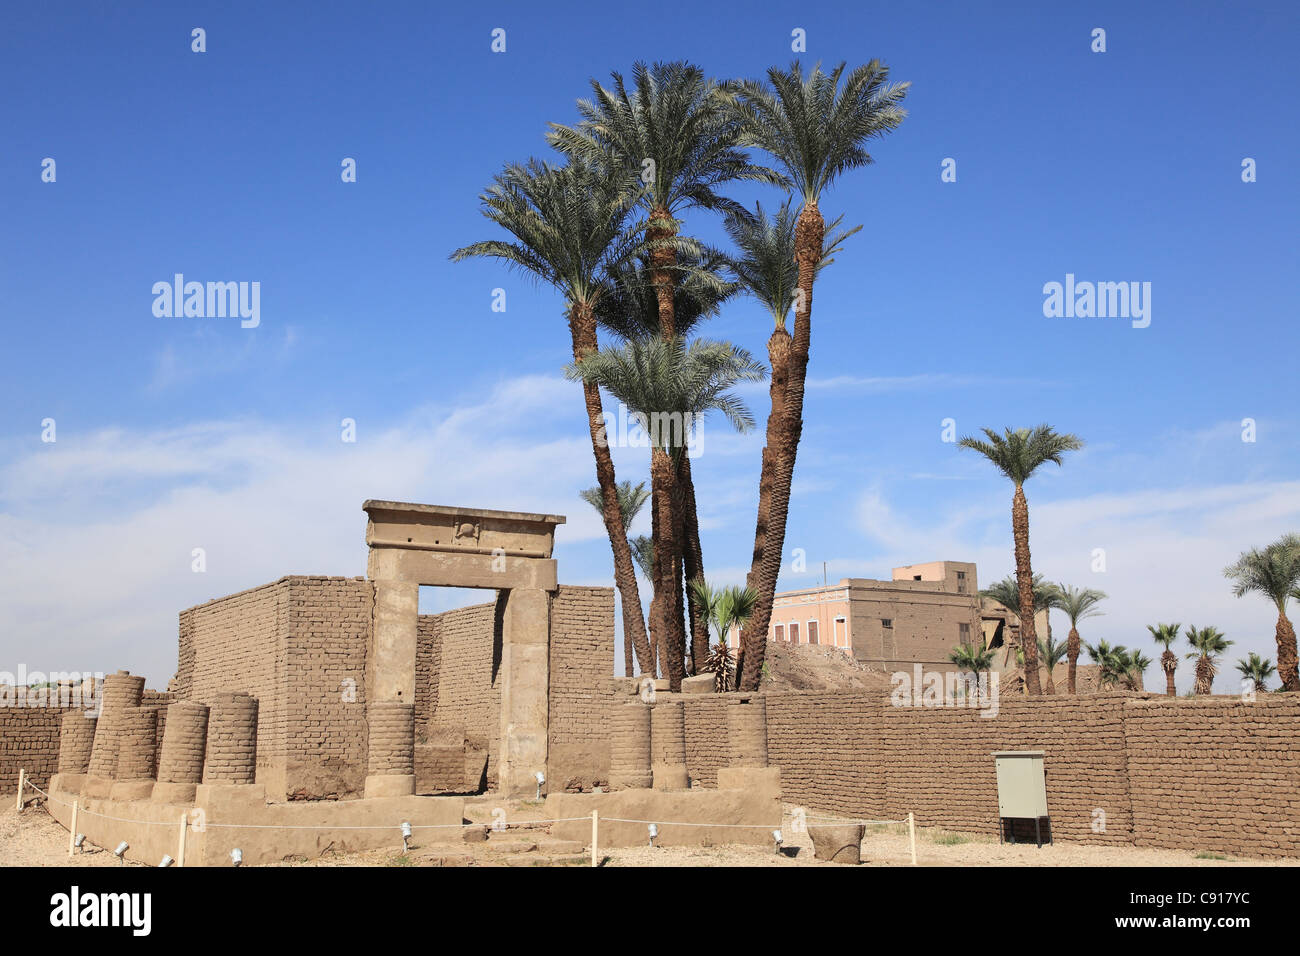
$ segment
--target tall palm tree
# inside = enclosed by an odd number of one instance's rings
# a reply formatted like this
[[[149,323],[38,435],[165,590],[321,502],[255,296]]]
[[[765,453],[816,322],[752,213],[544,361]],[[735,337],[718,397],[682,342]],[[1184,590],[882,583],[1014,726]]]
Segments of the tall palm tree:
[[[760,559],[751,565],[760,599],[742,641],[741,690],[755,690],[759,685],[776,585],[783,552],[791,486],[802,426],[806,374],[810,351],[812,298],[815,276],[824,256],[825,222],[819,207],[821,194],[843,174],[874,162],[864,144],[899,127],[907,113],[901,108],[909,83],[889,84],[889,68],[875,59],[846,73],[843,62],[827,74],[817,64],[806,77],[798,60],[787,69],[769,68],[766,83],[750,80],[734,84],[736,112],[741,124],[740,144],[757,147],[773,156],[803,202],[795,228],[795,258],[799,268],[793,337],[790,343],[784,419],[775,444],[769,443],[770,467],[769,516]]]
[[[1186,636],[1194,651],[1185,655],[1189,659],[1197,659],[1194,692],[1198,695],[1208,695],[1212,693],[1212,684],[1217,672],[1217,658],[1234,642],[1226,639],[1222,632],[1213,627],[1196,628],[1189,626]]]
[[[700,672],[711,672],[715,674],[715,692],[724,693],[731,689],[734,676],[734,663],[727,637],[733,627],[743,627],[753,611],[758,596],[752,588],[733,586],[717,589],[712,588],[704,578],[696,578],[690,583],[698,604],[706,609],[717,636],[717,641]]]
[[[1079,588],[1061,583],[1056,586],[1058,597],[1056,607],[1063,611],[1070,621],[1071,627],[1066,642],[1068,663],[1068,692],[1073,695],[1077,693],[1076,681],[1077,663],[1081,648],[1081,641],[1078,629],[1078,621],[1103,614],[1096,606],[1107,597],[1106,593],[1097,589]]]
[[[1265,685],[1267,679],[1276,673],[1276,669],[1271,660],[1263,657],[1252,651],[1247,658],[1239,659],[1237,663],[1237,668],[1244,678],[1252,680],[1256,692],[1263,692],[1267,689]]]
[[[1032,429],[1005,429],[1002,435],[991,429],[984,428],[985,440],[969,436],[961,438],[959,445],[979,452],[1014,483],[1012,521],[1021,624],[1021,641],[1026,657],[1026,687],[1029,694],[1041,694],[1037,664],[1037,640],[1034,619],[1033,577],[1029,544],[1028,508],[1023,486],[1039,466],[1049,461],[1061,465],[1063,453],[1084,447],[1082,440],[1071,434],[1059,434],[1045,424]]]
[[[1177,622],[1168,624],[1148,625],[1148,629],[1154,641],[1164,648],[1160,659],[1161,665],[1166,677],[1166,695],[1172,697],[1177,696],[1174,674],[1177,667],[1178,659],[1171,649],[1172,644],[1178,639],[1181,625]]]
[[[767,310],[775,324],[768,342],[771,407],[767,422],[765,443],[761,455],[759,494],[755,539],[747,585],[758,588],[764,545],[769,527],[773,461],[772,450],[779,442],[785,422],[785,395],[787,386],[791,338],[786,323],[798,291],[798,266],[795,256],[796,216],[792,209],[792,200],[786,200],[771,218],[758,202],[753,214],[727,216],[725,227],[739,254],[730,258],[730,267],[742,287]],[[861,226],[843,230],[840,216],[827,226],[818,271],[830,264],[846,239],[861,230]]]
[[[748,180],[784,185],[784,176],[751,162],[747,152],[738,146],[739,121],[730,105],[731,95],[725,87],[706,77],[699,67],[685,61],[647,63],[638,61],[633,65],[631,89],[619,72],[611,73],[612,89],[591,80],[592,98],[576,103],[581,122],[574,126],[551,124],[548,141],[561,152],[637,176],[645,187],[639,196],[648,218],[647,267],[656,302],[658,332],[666,342],[687,331],[677,318],[677,285],[692,274],[691,263],[679,261],[680,244],[669,241],[678,235],[681,214],[692,208],[732,213],[742,208],[717,190],[727,182]],[[688,456],[678,456],[679,505],[653,506],[656,516],[678,506],[689,514],[672,517],[686,529],[679,546],[688,553],[671,558],[687,579],[704,574],[693,479]],[[707,625],[692,605],[693,662],[698,669],[707,648]],[[673,640],[685,640],[683,623],[673,621]]]
[[[510,234],[513,240],[486,240],[458,249],[450,255],[454,262],[473,257],[493,257],[557,289],[564,299],[575,361],[599,350],[595,310],[613,275],[645,249],[645,223],[633,220],[632,213],[640,192],[636,182],[623,171],[611,172],[594,164],[575,162],[559,167],[533,159],[523,164],[509,164],[480,197],[482,214]],[[613,552],[615,580],[620,593],[625,640],[631,640],[643,673],[653,668],[632,557],[619,505],[616,477],[605,433],[599,387],[594,383],[584,383],[583,394],[603,505],[602,514]]]
[[[1286,613],[1286,602],[1300,587],[1300,534],[1288,534],[1263,549],[1252,549],[1241,554],[1237,561],[1225,569],[1225,575],[1234,581],[1234,594],[1240,598],[1251,592],[1258,592],[1274,602],[1278,616],[1275,631],[1277,651],[1277,669],[1284,691],[1300,691],[1300,668],[1297,657],[1297,643],[1295,631]]]
[[[616,489],[620,514],[624,528],[628,529],[651,495],[642,481],[633,486],[631,480],[619,482]],[[603,493],[600,486],[584,489],[579,492],[583,500],[590,504],[597,512],[603,515],[604,503]],[[634,673],[632,640],[624,638],[624,649],[625,674],[631,677]]]
[[[1038,640],[1039,659],[1047,674],[1045,693],[1056,695],[1053,673],[1055,668],[1066,656],[1068,645],[1049,636],[1047,638]]]
[[[652,532],[654,540],[654,597],[651,603],[651,634],[665,651],[671,690],[677,691],[685,674],[685,640],[670,640],[672,621],[681,619],[681,523],[674,518],[681,513],[675,458],[685,452],[685,423],[717,410],[740,432],[753,427],[753,419],[747,407],[729,391],[738,381],[761,381],[766,370],[743,349],[726,343],[696,339],[688,345],[678,338],[667,341],[657,338],[590,353],[566,369],[566,376],[602,386],[636,414],[652,444],[651,480],[658,512]]]
[[[659,336],[660,322],[658,299],[648,252],[616,273],[610,286],[601,297],[596,312],[598,323],[622,341],[643,340]],[[723,303],[739,290],[739,284],[725,279],[720,272],[727,261],[722,253],[710,249],[680,251],[678,255],[679,273],[674,289],[673,306],[676,326],[683,338],[704,320],[716,314]],[[677,458],[681,488],[683,536],[682,574],[687,582],[705,574],[695,490],[689,453]],[[693,593],[686,591],[691,627],[691,653],[694,672],[698,673],[708,652],[708,622]]]

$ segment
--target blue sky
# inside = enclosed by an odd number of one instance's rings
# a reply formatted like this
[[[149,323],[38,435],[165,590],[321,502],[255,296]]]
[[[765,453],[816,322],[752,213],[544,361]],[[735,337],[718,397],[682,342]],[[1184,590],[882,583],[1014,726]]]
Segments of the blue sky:
[[[689,58],[717,77],[754,76],[791,60],[791,30],[807,31],[805,62],[882,59],[911,87],[904,126],[870,148],[877,165],[849,174],[822,199],[823,212],[865,226],[817,284],[806,422],[786,547],[805,550],[808,572],[785,571],[782,588],[846,576],[888,577],[890,566],[938,559],[977,560],[982,584],[1011,571],[1010,488],[986,464],[940,439],[945,417],[959,429],[1047,422],[1086,438],[1088,449],[1029,482],[1035,570],[1112,594],[1084,636],[1152,649],[1144,626],[1160,619],[1219,626],[1245,650],[1274,654],[1269,605],[1232,597],[1220,571],[1242,549],[1300,528],[1294,314],[1300,186],[1285,164],[1299,153],[1294,104],[1299,14],[1293,4],[909,4],[877,9],[811,2],[770,10],[664,2],[652,19],[627,6],[494,4],[452,13],[435,4],[174,4],[9,6],[0,21],[0,272],[5,298],[0,410],[0,669],[133,669],[162,687],[174,669],[177,610],[288,573],[364,574],[362,499],[372,497],[567,513],[556,551],[564,582],[608,583],[611,557],[598,517],[574,493],[595,478],[577,387],[560,377],[570,349],[558,297],[489,261],[450,264],[450,250],[493,233],[475,198],[503,162],[544,155],[546,123],[571,121],[590,81],[644,60]],[[738,582],[752,541],[760,435],[731,436],[711,421],[696,468],[709,576]],[[196,281],[259,281],[262,322],[154,317],[152,285],[179,272]],[[1044,282],[1078,280],[1151,282],[1151,321],[1043,317]],[[763,354],[771,322],[754,303],[737,299],[706,330]],[[641,450],[618,452],[619,477],[646,478]],[[713,216],[688,212],[687,231],[721,242]],[[778,190],[740,186],[736,198],[778,204]],[[744,392],[761,423],[768,399],[762,386]],[[462,595],[429,594],[427,608],[461,604]],[[357,160],[357,183],[340,181],[343,157]],[[341,419],[356,420],[357,442],[341,442]],[[206,30],[207,52],[191,52],[192,28]],[[940,182],[943,159],[956,159],[957,182]],[[1243,158],[1257,161],[1258,181],[1242,183]],[[190,570],[194,547],[206,549],[206,573]],[[506,53],[489,49],[495,27],[506,29]],[[1242,419],[1256,419],[1257,441],[1242,442]],[[506,313],[490,310],[496,287],[507,290]],[[1091,571],[1093,549],[1106,549],[1107,571]],[[57,442],[40,441],[45,418],[55,419]],[[56,160],[56,182],[41,181],[44,158]],[[1091,52],[1096,27],[1106,30],[1106,53]]]

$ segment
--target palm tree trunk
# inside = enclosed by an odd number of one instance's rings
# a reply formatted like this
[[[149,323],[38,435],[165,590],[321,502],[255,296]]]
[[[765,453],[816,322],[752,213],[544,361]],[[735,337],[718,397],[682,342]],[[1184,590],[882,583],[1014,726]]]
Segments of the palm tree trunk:
[[[1056,692],[1052,670],[1051,666],[1045,666],[1047,677],[1046,676],[1045,693],[1048,695],[1055,695]]]
[[[1031,695],[1041,695],[1038,669],[1038,653],[1035,622],[1035,605],[1032,587],[1032,572],[1029,542],[1029,527],[1027,503],[1022,486],[1017,483],[1013,499],[1013,531],[1019,599],[1019,610],[1021,621],[1020,638],[1025,660],[1026,692]]]
[[[704,577],[704,570],[694,487],[689,456],[683,452],[680,460],[679,475],[683,505],[683,527],[685,536],[683,554],[686,591],[690,621],[692,670],[694,674],[700,674],[709,654],[709,627],[706,608],[698,603],[690,586],[693,580]]]
[[[791,337],[784,327],[776,327],[768,341],[769,366],[771,371],[769,389],[771,406],[766,427],[766,442],[761,454],[760,481],[755,538],[751,559],[751,568],[746,579],[746,585],[759,593],[771,510],[772,474],[775,461],[774,450],[777,446],[785,418],[785,394],[787,385]],[[743,627],[736,662],[737,675],[742,675],[747,641],[754,630],[752,620]]]
[[[671,341],[676,336],[674,296],[677,278],[675,270],[677,262],[676,251],[670,246],[652,246],[649,255],[651,281],[655,290],[661,335],[665,341]],[[682,573],[684,535],[681,531],[685,517],[679,512],[683,502],[677,490],[678,484],[674,480],[672,501],[665,504],[672,509],[672,523],[668,540],[674,542],[672,549],[665,553],[669,559],[668,564],[677,569],[675,578],[679,583]],[[666,206],[659,205],[650,210],[647,237],[651,242],[668,239],[675,235],[677,228],[670,211]],[[663,640],[673,645],[686,646],[685,610],[680,594],[680,583],[677,585],[678,595],[671,603],[677,610],[671,616]]]
[[[1197,659],[1196,670],[1195,694],[1200,695],[1209,695],[1212,689],[1213,673],[1213,667],[1208,657],[1203,654]]]
[[[680,617],[681,571],[680,560],[674,560],[675,542],[673,510],[675,467],[668,453],[658,448],[652,450],[651,479],[656,492],[655,551],[655,568],[656,578],[651,606],[651,634],[662,653],[661,662],[673,692],[679,691],[684,673],[684,643],[678,643],[672,636],[674,618]]]
[[[1176,697],[1177,695],[1174,675],[1177,665],[1177,658],[1172,651],[1167,648],[1162,654],[1161,659],[1161,664],[1166,676],[1166,692],[1168,697]]]
[[[1077,662],[1081,649],[1081,640],[1078,632],[1073,623],[1067,639],[1068,677],[1068,694],[1077,695],[1076,675],[1077,671]]]
[[[584,383],[583,388],[598,481],[602,496],[602,514],[613,552],[615,581],[620,594],[625,642],[631,642],[643,673],[648,669],[653,673],[653,662],[647,637],[636,576],[618,499],[614,468],[605,432],[599,388],[595,383]],[[589,307],[572,306],[570,314],[570,324],[575,362],[598,349],[595,316]]]
[[[1281,691],[1300,691],[1300,670],[1297,659],[1297,638],[1291,623],[1283,611],[1279,611],[1275,634],[1277,649],[1277,667],[1278,675],[1282,682]]]
[[[758,600],[751,624],[752,634],[745,648],[744,668],[740,682],[741,691],[757,690],[765,653],[775,590],[783,552],[791,486],[801,433],[806,374],[810,351],[810,321],[815,273],[823,253],[825,223],[815,199],[805,203],[796,224],[795,239],[795,256],[798,266],[799,295],[796,304],[794,332],[791,342],[784,422],[774,448],[770,518],[757,590]]]

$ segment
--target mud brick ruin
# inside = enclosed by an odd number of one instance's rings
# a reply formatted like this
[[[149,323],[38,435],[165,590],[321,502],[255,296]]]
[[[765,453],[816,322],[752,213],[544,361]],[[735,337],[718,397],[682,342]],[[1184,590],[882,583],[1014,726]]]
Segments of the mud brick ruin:
[[[914,812],[918,825],[997,834],[996,750],[1043,749],[1054,838],[1270,857],[1300,855],[1300,694],[1176,699],[1136,692],[1035,698],[1004,696],[995,715],[969,707],[902,706],[878,691],[714,693],[710,674],[685,680],[680,693],[668,693],[666,680],[615,678],[614,590],[560,585],[551,553],[561,516],[368,501],[366,578],[291,576],[180,612],[177,673],[165,693],[147,690],[142,679],[123,670],[104,678],[97,713],[60,705],[0,707],[0,785],[13,792],[20,768],[35,786],[50,789],[46,807],[64,826],[103,847],[128,842],[127,857],[155,863],[166,853],[185,865],[228,865],[235,847],[247,863],[395,845],[402,822],[457,840],[470,802],[497,807],[542,795],[557,837],[586,843],[592,810],[602,817],[600,843],[611,846],[646,842],[645,820],[663,821],[657,842],[665,844],[767,843],[784,818],[782,802],[852,816],[894,820]],[[439,614],[419,614],[418,591],[424,585],[483,588],[489,601]]]

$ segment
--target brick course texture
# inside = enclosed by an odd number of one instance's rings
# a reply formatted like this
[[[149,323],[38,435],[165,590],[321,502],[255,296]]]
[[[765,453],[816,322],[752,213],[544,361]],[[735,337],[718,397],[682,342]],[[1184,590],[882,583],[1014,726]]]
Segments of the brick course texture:
[[[786,800],[815,808],[879,819],[895,819],[913,811],[921,825],[997,834],[997,790],[992,751],[1044,749],[1049,812],[1057,839],[1094,843],[1118,843],[1265,857],[1300,855],[1300,694],[1270,694],[1248,703],[1235,698],[1171,699],[1146,694],[1003,700],[999,716],[984,719],[973,709],[892,707],[887,700],[846,693],[798,693],[766,696],[769,763],[781,767]],[[715,776],[725,751],[718,744],[712,703],[693,704],[687,697],[688,760],[693,756],[692,773]]]
[[[24,769],[32,783],[44,789],[48,787],[51,775],[59,771],[61,727],[66,714],[90,725],[89,733],[93,735],[96,720],[85,720],[82,709],[46,705],[43,698],[40,706],[26,706],[20,689],[15,705],[0,708],[0,792],[11,796],[16,792],[19,770]],[[81,739],[81,747],[86,748],[84,734]],[[88,766],[89,750],[83,755]]]

